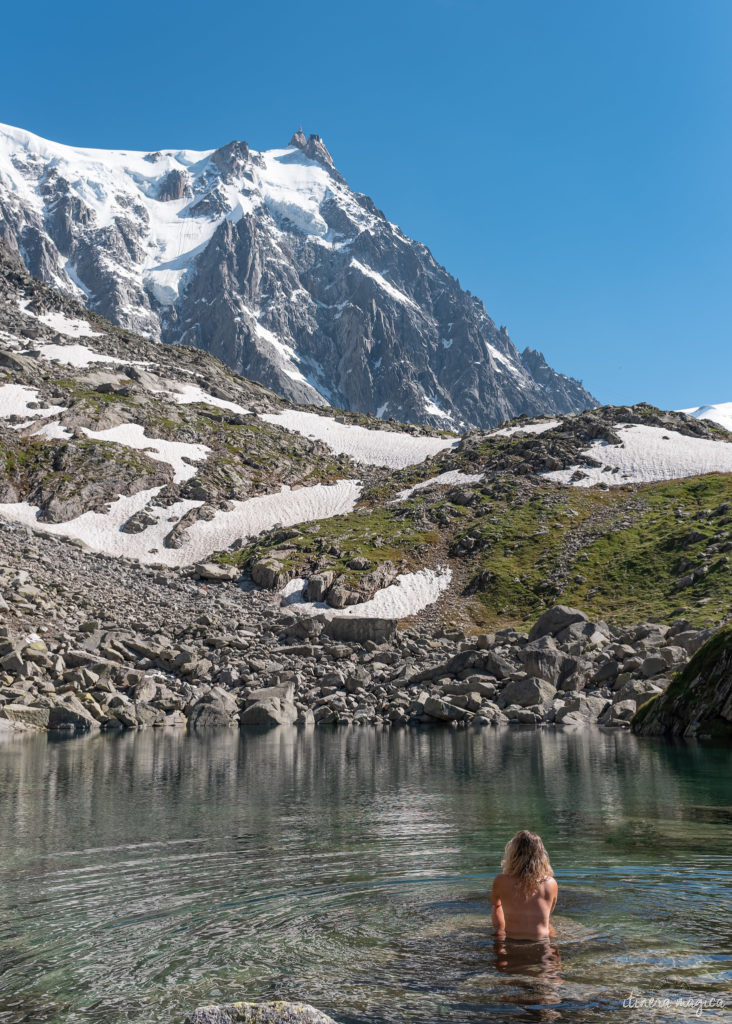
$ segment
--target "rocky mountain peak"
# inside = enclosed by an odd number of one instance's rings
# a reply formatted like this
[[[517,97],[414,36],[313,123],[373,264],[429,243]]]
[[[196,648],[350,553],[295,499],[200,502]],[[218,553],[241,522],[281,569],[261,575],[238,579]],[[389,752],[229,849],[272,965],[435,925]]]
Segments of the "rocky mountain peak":
[[[248,144],[244,141],[233,140],[226,145],[214,151],[211,155],[211,161],[225,174],[232,175],[241,172],[251,160],[251,153]]]
[[[292,136],[289,145],[299,148],[309,159],[319,162],[334,178],[344,184],[345,180],[336,169],[332,156],[323,141],[320,135],[311,133],[307,138],[300,127],[297,132]]]
[[[293,146],[304,150],[307,145],[307,139],[301,127],[292,135],[288,145]]]
[[[157,197],[161,202],[177,200],[192,195],[186,172],[178,169],[172,169],[162,180],[158,189]]]
[[[214,151],[167,150],[144,153],[77,149],[44,140],[22,130],[0,125],[0,237],[22,257],[31,274],[124,328],[161,342],[192,344],[223,359],[229,366],[294,401],[323,405],[450,430],[489,427],[518,414],[575,412],[597,403],[578,381],[553,370],[539,354],[519,353],[505,329],[497,329],[480,300],[463,289],[425,246],[407,237],[365,196],[352,191],[336,169],[321,136],[296,132],[289,147],[259,152],[236,140]]]

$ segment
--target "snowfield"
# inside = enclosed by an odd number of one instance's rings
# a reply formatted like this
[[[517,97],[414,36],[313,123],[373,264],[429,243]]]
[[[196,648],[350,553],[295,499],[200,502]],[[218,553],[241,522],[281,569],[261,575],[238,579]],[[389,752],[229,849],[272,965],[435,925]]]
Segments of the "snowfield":
[[[29,407],[31,402],[36,404],[39,400],[37,390],[17,384],[2,384],[0,388],[0,420],[14,415],[30,417],[50,417],[65,411],[64,407],[58,406],[50,406],[44,409],[34,409]],[[27,424],[22,424],[17,426],[19,429]]]
[[[218,398],[214,396],[195,385],[176,385],[175,390],[171,392],[171,396],[177,404],[206,404],[244,415],[251,415],[251,411],[234,402]]]
[[[564,470],[558,470],[542,474],[545,478],[582,487],[589,487],[599,483],[614,485],[675,479],[717,472],[732,473],[732,443],[686,436],[675,431],[657,427],[634,424],[621,424],[615,430],[622,440],[622,445],[614,446],[600,440],[595,441],[582,454],[600,462],[602,466],[576,465]],[[573,482],[571,478],[578,469],[585,473],[586,477]]]
[[[544,432],[555,428],[561,425],[560,420],[549,420],[536,423],[531,423],[524,425],[519,425],[495,430],[488,436],[511,436],[519,432],[524,433],[540,434]]]
[[[457,470],[450,470],[429,479],[416,484],[408,488],[397,493],[392,503],[409,499],[417,491],[434,486],[443,486],[466,485],[480,482],[484,477],[484,473],[476,474],[467,474]]]
[[[457,445],[459,440],[422,436],[414,436],[407,433],[369,429],[356,425],[339,423],[335,419],[314,413],[290,410],[274,414],[261,414],[260,418],[269,423],[323,442],[336,454],[345,454],[358,463],[390,468],[399,469],[420,463],[442,451]]]
[[[192,464],[206,459],[210,450],[206,445],[193,443],[178,442],[146,437],[144,427],[138,424],[122,424],[105,430],[95,431],[85,428],[84,432],[90,439],[114,443],[145,452],[150,458],[170,464],[174,471],[174,482],[181,483],[193,477],[197,471],[197,467]]]
[[[83,369],[94,363],[106,363],[127,366],[133,365],[147,367],[157,365],[149,361],[128,359],[99,353],[82,344],[74,344],[36,343],[36,350],[26,349],[20,354],[27,354],[37,350],[41,357],[50,361],[56,360],[64,364]]]
[[[110,556],[131,558],[145,564],[160,564],[171,567],[187,566],[206,559],[214,552],[228,549],[236,540],[250,538],[278,525],[287,526],[352,512],[361,490],[359,481],[343,480],[331,485],[318,485],[292,490],[284,486],[280,492],[233,503],[231,511],[218,511],[211,521],[196,521],[186,532],[183,546],[177,549],[163,547],[163,539],[186,513],[202,505],[201,501],[185,500],[166,507],[155,506],[154,500],[162,488],[155,488],[120,498],[111,504],[106,512],[87,512],[65,523],[44,523],[37,520],[39,509],[25,502],[0,505],[0,516],[44,533],[81,541],[90,549]],[[157,522],[138,534],[121,533],[121,528],[130,517],[144,508]]]
[[[118,364],[125,361],[114,357],[95,352],[86,346],[81,344],[62,345],[50,343],[48,344],[38,344],[37,348],[42,358],[50,361],[56,360],[64,364],[73,366],[77,368],[85,368],[94,363],[111,363]]]
[[[416,572],[398,575],[394,584],[380,590],[368,601],[341,609],[334,609],[324,603],[305,601],[303,595],[307,580],[300,578],[291,581],[281,592],[282,605],[302,614],[311,615],[323,615],[328,618],[340,617],[369,617],[401,619],[414,615],[437,600],[450,584],[452,573],[449,568],[440,567],[436,570],[424,569]]]
[[[94,330],[88,321],[69,317],[62,313],[55,311],[37,315],[27,308],[27,301],[22,301],[19,306],[24,315],[32,317],[42,323],[61,334],[74,338],[83,337],[100,337],[102,333]]]
[[[67,428],[62,426],[58,420],[54,420],[43,424],[31,431],[32,436],[42,438],[46,440],[69,440],[73,436],[72,431]]]
[[[696,418],[703,419],[709,419],[721,425],[732,432],[732,402],[704,405],[697,407],[680,410]]]

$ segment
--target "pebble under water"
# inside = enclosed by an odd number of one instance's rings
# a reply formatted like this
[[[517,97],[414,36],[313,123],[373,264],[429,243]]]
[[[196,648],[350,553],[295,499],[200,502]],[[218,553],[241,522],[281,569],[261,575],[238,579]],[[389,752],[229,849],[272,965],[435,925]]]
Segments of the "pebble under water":
[[[44,736],[15,738],[0,745],[0,1023],[5,1024],[181,1024],[192,1008],[211,1001],[283,998],[309,1001],[344,1024],[427,1024],[488,1021],[681,1021],[701,1018],[718,1022],[731,1020],[732,938],[732,750],[712,746],[639,740],[625,733],[536,729],[300,731],[282,728],[257,737],[226,730],[191,735],[172,729],[54,741]],[[550,946],[494,942],[486,896],[507,839],[521,826],[540,831],[559,879],[558,938]]]

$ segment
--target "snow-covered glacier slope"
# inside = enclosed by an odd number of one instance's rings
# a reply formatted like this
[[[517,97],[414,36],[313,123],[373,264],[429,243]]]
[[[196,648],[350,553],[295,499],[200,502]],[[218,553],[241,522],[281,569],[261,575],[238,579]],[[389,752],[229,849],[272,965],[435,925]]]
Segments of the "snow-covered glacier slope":
[[[257,153],[243,141],[206,151],[175,149],[156,152],[87,149],[54,143],[17,128],[0,126],[0,238],[19,251],[32,274],[121,326],[164,342],[192,344],[219,356],[234,369],[299,403],[337,407],[455,430],[495,425],[518,414],[569,413],[596,403],[578,382],[552,370],[538,352],[517,350],[505,329],[496,327],[479,300],[463,290],[422,244],[408,238],[366,197],[349,189],[319,137],[296,133],[287,147]]]
[[[680,410],[698,419],[708,419],[718,423],[728,430],[732,432],[732,402],[705,405]]]

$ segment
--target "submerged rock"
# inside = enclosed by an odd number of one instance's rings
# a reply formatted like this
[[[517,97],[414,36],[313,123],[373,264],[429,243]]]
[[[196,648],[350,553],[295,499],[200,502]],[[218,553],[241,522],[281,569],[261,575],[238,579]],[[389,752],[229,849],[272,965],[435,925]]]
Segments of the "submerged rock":
[[[200,1007],[188,1018],[185,1024],[337,1024],[332,1018],[308,1004],[276,1001],[261,1003],[241,1002]]]

